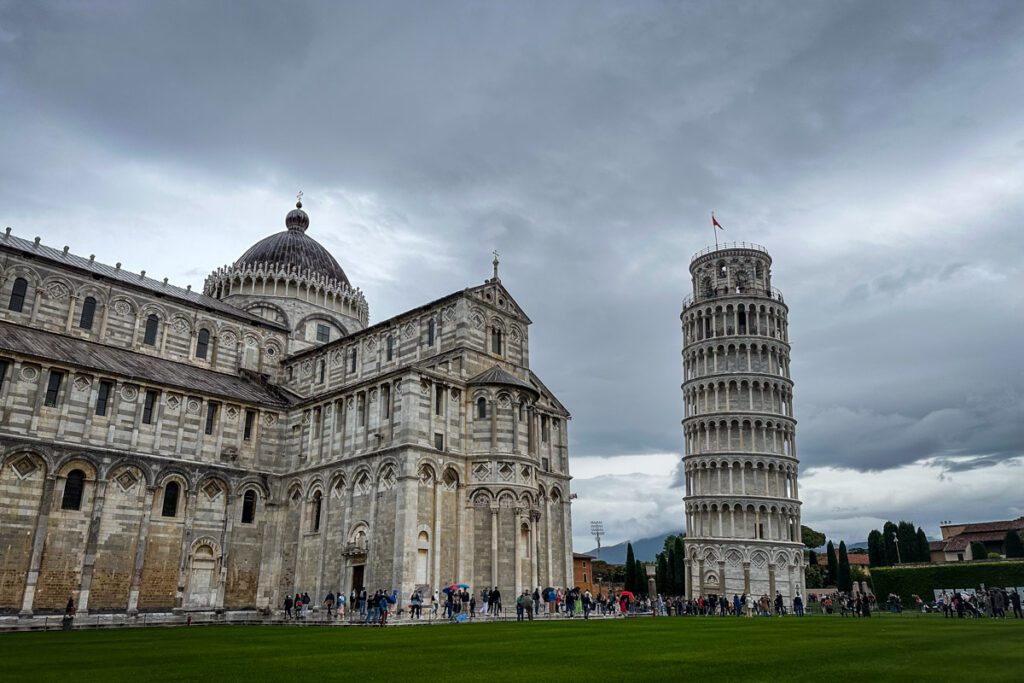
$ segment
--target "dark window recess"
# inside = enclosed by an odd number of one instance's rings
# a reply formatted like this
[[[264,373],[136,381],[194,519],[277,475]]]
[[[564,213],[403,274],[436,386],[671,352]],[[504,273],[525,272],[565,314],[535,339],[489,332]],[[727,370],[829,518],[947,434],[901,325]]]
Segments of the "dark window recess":
[[[17,312],[22,312],[27,292],[27,279],[19,277],[15,279],[13,286],[8,308],[12,311]]]
[[[323,383],[325,381],[326,363],[325,359],[320,359],[318,365],[318,379],[319,383]]]
[[[85,298],[83,304],[79,322],[79,327],[91,331],[95,315],[96,303],[96,299],[90,296]]]
[[[497,354],[502,354],[502,331],[496,327],[492,327],[491,336],[491,352]]]
[[[314,494],[312,516],[312,531],[320,531],[322,500],[323,499],[319,491]]]
[[[428,322],[427,329],[428,338],[427,345],[432,347],[435,342],[435,337],[436,325],[435,320],[431,318]]]
[[[322,324],[317,324],[316,329],[316,338],[317,342],[328,342],[330,339],[330,333],[331,331],[329,326]]]
[[[111,393],[113,389],[113,383],[110,381],[100,381],[98,390],[95,414],[101,416],[105,416],[107,412],[107,409]]]
[[[205,434],[209,435],[213,434],[213,431],[219,405],[213,401],[208,404],[205,425]]]
[[[144,424],[152,424],[154,417],[154,410],[158,396],[158,392],[155,390],[147,390],[145,395],[142,419]]]
[[[161,515],[164,517],[174,517],[177,515],[178,503],[180,492],[180,485],[176,482],[172,481],[165,484],[164,492]]]
[[[441,433],[434,433],[434,446],[436,450],[443,451],[444,449],[444,435]]]
[[[251,490],[246,491],[243,497],[242,515],[241,522],[244,524],[249,524],[254,523],[256,507],[256,492],[250,489]]]
[[[208,352],[210,336],[210,331],[204,328],[199,330],[197,337],[197,340],[195,354],[197,358],[206,359]]]
[[[144,338],[144,344],[151,346],[155,346],[159,325],[159,320],[156,314],[151,314],[147,317]]]
[[[243,440],[251,440],[253,427],[256,415],[255,410],[246,410],[243,434]]]
[[[386,350],[386,360],[389,361],[393,360],[394,348],[394,338],[391,334],[387,337]]]
[[[61,510],[80,510],[81,508],[84,489],[85,474],[82,470],[74,469],[67,475],[61,505]]]
[[[6,378],[7,371],[9,367],[9,361],[0,358],[0,391],[2,391]]]
[[[353,348],[350,354],[350,372],[355,372],[357,364],[357,350]]]
[[[444,401],[445,391],[443,386],[435,386],[435,415],[439,416],[443,416]]]
[[[385,384],[381,388],[381,396],[383,415],[383,419],[389,419],[391,412],[391,402],[390,385]]]
[[[542,459],[542,469],[547,472],[550,471],[550,463],[549,458],[545,457],[543,458]]]
[[[478,419],[483,419],[487,417],[487,403],[485,398],[482,397],[477,400],[477,415]]]
[[[548,442],[550,437],[549,424],[549,420],[547,416],[541,416],[541,434],[543,442]]]
[[[358,400],[358,414],[359,426],[366,426],[366,408],[365,399],[362,395]]]
[[[44,405],[50,407],[56,406],[58,399],[62,382],[64,376],[63,372],[51,370],[49,374],[48,384],[44,401]]]

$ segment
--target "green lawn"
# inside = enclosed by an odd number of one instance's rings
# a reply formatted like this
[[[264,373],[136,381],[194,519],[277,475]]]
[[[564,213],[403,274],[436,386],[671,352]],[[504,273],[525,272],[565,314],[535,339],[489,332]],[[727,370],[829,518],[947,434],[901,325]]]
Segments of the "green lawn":
[[[0,634],[0,681],[167,681],[372,680],[528,680],[532,681],[681,680],[685,677],[708,677],[712,680],[813,680],[819,682],[893,680],[1021,681],[1024,674],[1024,620],[956,620],[881,616],[870,620],[817,617],[800,619],[678,618],[423,626],[389,629],[268,626],[226,626],[13,633]]]

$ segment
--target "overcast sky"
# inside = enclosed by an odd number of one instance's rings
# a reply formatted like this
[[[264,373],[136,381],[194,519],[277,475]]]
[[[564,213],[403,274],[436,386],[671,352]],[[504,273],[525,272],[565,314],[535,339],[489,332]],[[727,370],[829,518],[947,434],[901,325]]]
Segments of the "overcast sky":
[[[0,221],[19,235],[198,288],[209,271],[238,257],[253,241],[278,230],[300,187],[311,219],[309,234],[330,248],[369,302],[373,322],[487,278],[492,248],[500,250],[502,280],[531,317],[532,367],[569,408],[576,549],[590,548],[589,520],[603,519],[609,543],[682,528],[680,302],[689,289],[688,259],[713,239],[708,213],[714,208],[730,239],[763,243],[774,256],[774,281],[789,303],[804,522],[840,539],[861,540],[885,519],[912,519],[937,536],[939,520],[983,521],[1024,515],[1024,115],[1024,2],[479,2],[255,3],[0,2]]]

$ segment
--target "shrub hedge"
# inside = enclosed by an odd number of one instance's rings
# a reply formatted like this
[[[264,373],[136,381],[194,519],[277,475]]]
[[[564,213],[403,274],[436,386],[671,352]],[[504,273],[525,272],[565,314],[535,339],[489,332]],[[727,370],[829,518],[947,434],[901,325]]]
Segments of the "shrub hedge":
[[[977,588],[982,584],[988,587],[1024,586],[1024,561],[951,563],[906,567],[877,567],[870,571],[875,594],[881,600],[891,593],[899,595],[905,605],[911,605],[912,595],[917,594],[926,602],[932,601],[934,589]]]

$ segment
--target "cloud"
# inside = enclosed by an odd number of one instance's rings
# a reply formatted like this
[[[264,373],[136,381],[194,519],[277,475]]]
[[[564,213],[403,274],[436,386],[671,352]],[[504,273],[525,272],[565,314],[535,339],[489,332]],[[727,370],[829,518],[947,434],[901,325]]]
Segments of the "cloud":
[[[531,317],[531,365],[573,413],[570,452],[588,457],[681,454],[680,302],[690,289],[688,258],[713,239],[707,213],[716,209],[730,239],[764,243],[773,254],[773,279],[789,304],[799,449],[804,469],[877,474],[931,461],[950,474],[989,471],[1024,455],[1024,353],[1021,349],[1024,234],[1024,4],[1010,1],[963,5],[927,2],[741,3],[554,3],[249,3],[243,15],[233,5],[202,3],[1,3],[0,12],[0,201],[3,223],[21,234],[199,288],[205,272],[237,258],[250,244],[278,229],[297,189],[305,190],[312,235],[328,246],[367,299],[375,322],[489,277],[492,248],[501,252],[503,280]],[[576,486],[619,487],[624,494],[583,512],[654,527],[678,504],[667,497],[653,508],[646,492],[673,475],[659,464],[659,475],[633,486],[628,473],[581,477]],[[979,516],[1003,515],[1002,501],[989,499]]]

